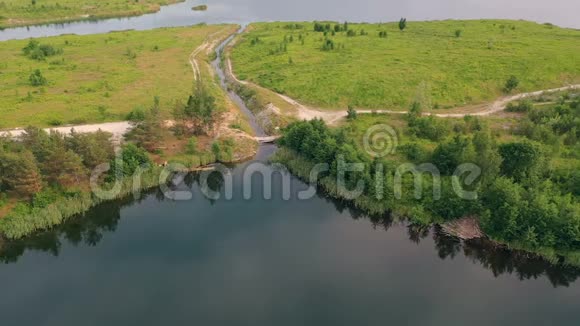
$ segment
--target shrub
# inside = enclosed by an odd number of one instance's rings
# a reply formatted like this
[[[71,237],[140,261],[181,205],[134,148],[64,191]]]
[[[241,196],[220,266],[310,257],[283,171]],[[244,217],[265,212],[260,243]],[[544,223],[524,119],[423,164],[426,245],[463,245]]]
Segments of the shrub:
[[[27,46],[22,49],[24,55],[32,59],[40,61],[44,60],[47,57],[53,56],[62,53],[62,49],[55,49],[52,45],[40,44],[37,40],[31,39],[27,45]]]
[[[44,77],[39,69],[36,69],[29,77],[29,81],[31,85],[35,87],[47,85],[47,79]]]
[[[409,122],[410,132],[420,138],[427,139],[434,141],[438,141],[444,139],[450,133],[451,129],[448,121],[441,119],[437,119],[432,116],[427,117],[420,117],[416,118]]]
[[[533,107],[533,103],[530,100],[526,99],[518,102],[517,103],[513,102],[508,103],[506,107],[506,111],[511,112],[527,112],[531,111]]]
[[[513,75],[509,77],[505,84],[504,89],[505,92],[508,93],[512,91],[518,87],[519,83],[519,81],[517,77]]]
[[[428,156],[428,152],[420,145],[416,143],[410,143],[399,147],[399,150],[410,160],[414,162],[420,162],[424,161],[427,157]]]
[[[347,110],[347,119],[350,120],[355,120],[357,117],[357,111],[351,106],[349,106]]]
[[[324,51],[329,51],[334,50],[335,46],[333,40],[329,39],[326,39],[323,44],[322,49]]]
[[[193,137],[190,137],[186,145],[186,153],[190,155],[193,155],[197,153],[197,139],[195,136],[191,136]]]
[[[146,116],[145,112],[143,109],[139,108],[134,108],[126,117],[126,119],[133,122],[140,122],[145,120]]]
[[[528,180],[536,176],[541,172],[544,165],[544,155],[540,147],[536,144],[526,141],[524,142],[518,142],[501,144],[499,148],[499,152],[502,157],[501,171],[503,175],[513,178],[517,182]]]

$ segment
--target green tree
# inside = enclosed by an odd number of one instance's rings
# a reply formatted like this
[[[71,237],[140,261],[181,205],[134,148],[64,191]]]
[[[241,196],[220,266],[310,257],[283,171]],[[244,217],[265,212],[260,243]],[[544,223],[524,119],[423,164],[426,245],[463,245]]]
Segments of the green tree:
[[[518,221],[522,207],[522,195],[524,191],[521,186],[509,179],[502,177],[498,177],[493,183],[485,192],[483,196],[483,202],[488,211],[483,217],[482,221],[482,225],[487,234],[491,235],[497,238],[509,241],[515,239],[518,233]]]
[[[513,178],[517,182],[522,182],[538,176],[545,164],[545,158],[540,147],[536,144],[529,141],[525,141],[523,142],[516,142],[501,144],[499,147],[499,152],[502,158],[501,171],[503,175]]]
[[[357,112],[353,107],[349,105],[347,111],[347,119],[350,120],[356,120],[357,118]]]
[[[49,184],[56,184],[66,189],[71,188],[75,188],[84,183],[87,179],[87,171],[83,164],[82,158],[77,154],[70,150],[67,150],[63,147],[57,147],[47,158],[47,159],[43,164],[43,171],[45,172],[45,176]]]
[[[19,195],[30,199],[38,192],[42,189],[42,180],[35,157],[30,151],[24,151],[19,153],[0,153],[0,183],[5,184],[8,188],[13,190]]]
[[[34,155],[38,161],[40,163],[44,162],[51,151],[55,140],[55,136],[51,137],[47,132],[42,129],[35,127],[30,126],[25,128],[25,132],[21,137],[22,142],[26,148],[28,148]]]
[[[165,130],[162,124],[162,120],[160,116],[160,112],[158,100],[154,100],[154,104],[144,115],[144,119],[140,121],[132,121],[133,127],[131,131],[126,136],[127,139],[133,141],[139,146],[145,148],[148,152],[153,152],[159,148],[159,145],[163,139]]]
[[[109,162],[114,156],[114,148],[112,142],[110,141],[112,134],[100,130],[94,133],[79,133],[74,131],[73,129],[69,137],[66,137],[67,147],[81,157],[85,167],[92,169],[101,164]]]
[[[198,135],[205,134],[209,135],[213,133],[221,115],[221,112],[216,105],[215,98],[209,94],[200,82],[196,88],[194,95],[190,96],[186,105],[181,110],[181,112],[173,112],[185,120],[185,129],[190,131],[190,133]]]
[[[487,129],[476,132],[472,140],[476,153],[475,162],[482,170],[482,184],[487,185],[493,181],[499,175],[502,162],[502,158],[498,151],[497,145],[490,131]]]
[[[509,77],[505,84],[504,89],[505,92],[508,93],[512,91],[518,87],[519,83],[519,81],[517,77],[513,75]]]
[[[109,171],[109,175],[108,179],[111,180],[117,177],[128,177],[132,176],[139,167],[147,166],[151,165],[151,161],[147,153],[144,149],[138,147],[134,144],[130,143],[126,143],[121,149],[121,154],[119,159],[115,158],[110,163],[112,168]]]
[[[405,18],[401,18],[398,25],[400,30],[402,31],[406,28],[407,24],[407,19]]]
[[[469,140],[460,136],[456,136],[452,141],[438,145],[433,154],[433,162],[444,175],[452,175],[454,172],[460,164],[471,161],[473,157],[473,150]]]

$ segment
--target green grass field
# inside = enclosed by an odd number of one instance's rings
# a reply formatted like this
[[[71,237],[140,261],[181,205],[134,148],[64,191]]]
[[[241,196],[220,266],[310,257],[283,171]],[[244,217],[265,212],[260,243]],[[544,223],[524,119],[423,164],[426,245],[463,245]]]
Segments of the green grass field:
[[[313,23],[300,23],[300,28],[290,28],[289,23],[253,23],[232,52],[233,70],[239,77],[288,95],[308,105],[326,108],[345,108],[348,104],[363,108],[407,109],[421,88],[430,97],[434,108],[447,108],[486,102],[501,96],[506,80],[513,74],[520,80],[519,86],[514,92],[546,89],[580,82],[580,31],[522,21],[489,20],[410,22],[402,33],[397,23],[375,24],[349,24],[348,28],[355,32],[356,36],[348,37],[346,32],[329,33],[315,32]],[[335,49],[324,51],[322,47],[326,37],[332,41]],[[379,32],[387,32],[387,38],[379,37]],[[459,29],[461,36],[455,35]],[[360,35],[363,29],[366,35]]]
[[[82,36],[71,35],[36,39],[42,45],[50,45],[57,49],[62,49],[62,53],[38,61],[25,56],[22,50],[30,41],[24,40],[2,42],[0,49],[0,78],[2,82],[0,89],[0,128],[18,127],[30,125],[43,126],[63,124],[79,124],[95,122],[124,120],[127,114],[136,107],[146,108],[152,104],[154,96],[159,96],[162,109],[168,116],[175,100],[186,100],[193,88],[193,71],[188,59],[191,52],[203,43],[208,36],[223,39],[235,31],[238,26],[230,25],[215,25],[136,31],[118,32],[106,34]],[[204,82],[221,106],[226,100],[208,65],[202,64],[206,57],[204,52],[199,57]],[[45,86],[32,86],[28,78],[38,68],[47,81]]]
[[[184,1],[182,0],[141,0],[137,1],[129,0],[109,0],[105,1],[91,0],[2,0],[0,3],[0,26],[5,27],[10,27],[26,25],[79,20],[140,15],[158,11],[160,6]]]

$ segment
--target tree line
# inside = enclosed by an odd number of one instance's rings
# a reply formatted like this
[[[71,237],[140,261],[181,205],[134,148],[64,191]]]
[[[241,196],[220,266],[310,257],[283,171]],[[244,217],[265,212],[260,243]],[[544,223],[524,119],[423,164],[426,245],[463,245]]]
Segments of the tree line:
[[[381,190],[374,187],[365,187],[365,210],[376,213],[392,210],[404,211],[415,223],[428,223],[459,218],[466,216],[479,216],[482,227],[489,236],[495,239],[532,249],[551,248],[564,251],[580,249],[580,205],[578,201],[579,172],[568,172],[574,174],[572,184],[560,176],[551,166],[554,147],[537,142],[533,137],[508,141],[500,141],[495,134],[483,121],[476,117],[467,117],[455,126],[448,125],[440,119],[422,116],[416,103],[407,116],[408,133],[419,139],[424,137],[440,143],[432,150],[415,139],[401,146],[400,151],[409,162],[420,164],[428,162],[434,164],[442,174],[442,196],[439,201],[428,195],[418,199],[406,196],[396,201],[393,194],[393,182],[395,170],[400,161],[370,157],[353,138],[347,126],[334,130],[329,128],[320,120],[293,123],[286,128],[280,143],[310,162],[316,163],[331,162],[331,167],[327,175],[336,178],[339,156],[349,163],[364,163],[365,171],[346,172],[346,186],[353,190],[360,179],[367,185],[373,185],[378,173],[383,175],[385,181]],[[542,118],[532,115],[523,121],[538,121],[540,126],[547,122],[555,132],[573,131],[571,135],[577,136],[578,110],[572,111],[560,107],[541,114]],[[477,200],[460,199],[453,191],[451,175],[461,163],[475,163],[483,172],[468,188],[477,192]],[[403,189],[412,189],[412,179],[403,178]],[[578,147],[577,141],[568,140],[568,147],[577,153]],[[375,169],[379,161],[386,168],[382,170]],[[379,192],[385,195],[380,200],[374,199]],[[572,113],[576,118],[565,117]],[[426,173],[428,188],[430,183]],[[429,194],[429,189],[423,192]]]

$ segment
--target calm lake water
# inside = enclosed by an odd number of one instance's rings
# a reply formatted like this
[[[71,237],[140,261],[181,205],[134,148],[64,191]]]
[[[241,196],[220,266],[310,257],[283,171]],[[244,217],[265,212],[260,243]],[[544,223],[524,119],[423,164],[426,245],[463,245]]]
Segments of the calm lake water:
[[[580,270],[550,264],[524,254],[495,247],[485,242],[461,242],[444,236],[436,229],[417,229],[392,220],[387,216],[371,218],[321,195],[309,200],[282,200],[280,178],[274,178],[272,200],[263,200],[261,179],[253,178],[254,199],[246,200],[241,196],[242,173],[249,162],[234,168],[234,198],[208,201],[201,193],[194,174],[179,186],[194,193],[191,201],[170,201],[155,189],[142,196],[105,204],[55,229],[20,241],[4,243],[0,253],[0,278],[2,282],[0,301],[1,325],[256,325],[260,326],[307,325],[575,325],[580,325]],[[164,8],[160,13],[141,17],[7,30],[0,33],[0,39],[20,38],[67,33],[89,34],[129,28],[141,29],[195,24],[202,21],[243,23],[260,20],[302,20],[325,19],[371,21],[394,20],[402,16],[417,19],[497,17],[522,18],[578,27],[578,2],[553,1],[547,4],[519,0],[510,2],[442,1],[435,5],[429,2],[359,1],[337,6],[340,1],[308,1],[278,2],[263,0],[243,1],[207,1],[210,8],[205,14],[188,10],[196,1]],[[275,150],[275,146],[263,146],[256,160],[264,161]],[[307,186],[292,177],[293,194]],[[219,177],[211,183],[219,188]]]
[[[193,177],[182,187],[193,190],[194,199],[190,201],[169,201],[154,190],[136,201],[131,199],[106,204],[56,229],[26,240],[7,244],[1,255],[0,277],[3,281],[0,308],[3,325],[314,325],[577,325],[580,320],[578,270],[557,267],[514,253],[476,243],[463,244],[431,230],[417,230],[384,218],[370,219],[322,196],[307,200],[281,200],[280,177],[274,179],[273,199],[243,200],[241,195],[241,164],[234,171],[234,199],[211,202],[203,198]],[[305,189],[305,185],[293,177],[291,186],[296,190]],[[261,194],[261,180],[257,176],[252,182],[257,194]],[[260,157],[267,157],[274,147],[262,147]]]
[[[0,31],[0,40],[56,35],[72,33],[81,34],[103,33],[115,30],[135,29],[140,30],[171,26],[186,26],[199,23],[237,23],[241,24],[257,21],[293,20],[298,21],[324,20],[380,22],[387,21],[397,21],[401,16],[413,20],[465,19],[494,18],[525,19],[540,22],[549,22],[565,27],[580,28],[580,20],[577,15],[580,10],[580,0],[512,0],[508,1],[500,0],[443,0],[439,1],[413,0],[404,1],[396,0],[363,0],[355,1],[333,0],[295,0],[291,1],[269,0],[210,0],[202,2],[198,0],[188,0],[183,3],[164,7],[157,13],[137,17],[88,22],[81,22],[43,26],[25,27]],[[192,6],[205,2],[208,6],[208,11],[191,11]]]

